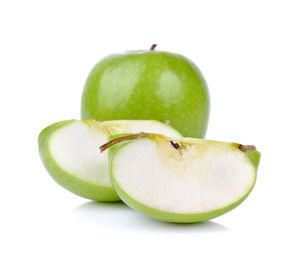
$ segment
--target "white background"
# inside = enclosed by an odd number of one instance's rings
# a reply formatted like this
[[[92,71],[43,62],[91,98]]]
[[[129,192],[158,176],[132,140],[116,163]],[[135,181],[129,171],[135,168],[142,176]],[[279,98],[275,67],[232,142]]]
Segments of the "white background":
[[[0,1],[0,52],[1,172],[0,265],[276,265],[299,265],[299,260],[300,148],[299,142],[300,50],[300,1],[294,1],[155,1]],[[70,193],[56,184],[45,170],[38,155],[37,136],[42,129],[53,122],[80,117],[80,99],[85,79],[95,63],[108,54],[120,52],[125,50],[148,49],[153,42],[158,44],[157,49],[180,53],[193,60],[201,69],[209,85],[211,101],[211,114],[207,138],[256,145],[262,154],[257,183],[252,193],[243,204],[233,211],[210,222],[188,225],[167,224],[149,219],[121,204],[107,204],[91,202]]]

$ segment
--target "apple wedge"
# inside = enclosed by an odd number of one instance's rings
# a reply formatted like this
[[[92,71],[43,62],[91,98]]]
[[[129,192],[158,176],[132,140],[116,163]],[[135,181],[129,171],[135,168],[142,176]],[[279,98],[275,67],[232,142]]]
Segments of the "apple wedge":
[[[110,135],[115,134],[129,132],[138,132],[142,131],[165,134],[171,136],[177,137],[181,136],[178,132],[168,125],[159,121],[145,120],[132,120],[112,121],[98,122],[94,120],[69,120],[52,124],[43,130],[38,137],[39,150],[42,161],[47,170],[57,183],[72,192],[78,195],[89,199],[101,201],[118,201],[120,200],[113,188],[108,173],[107,152],[99,154],[99,146],[107,142]]]
[[[248,195],[255,184],[260,155],[254,146],[247,146],[235,143],[230,143],[199,139],[185,138],[171,138],[156,134],[140,133],[139,134],[127,135],[113,139],[99,148],[101,152],[109,148],[109,162],[110,174],[113,186],[120,198],[132,208],[144,214],[162,221],[181,223],[199,222],[212,219],[229,211],[241,203]]]

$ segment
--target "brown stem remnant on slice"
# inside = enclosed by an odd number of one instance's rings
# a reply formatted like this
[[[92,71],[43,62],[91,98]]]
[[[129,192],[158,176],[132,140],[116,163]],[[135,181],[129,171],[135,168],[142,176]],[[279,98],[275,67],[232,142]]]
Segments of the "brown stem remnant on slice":
[[[176,149],[179,149],[180,147],[181,146],[177,143],[173,141],[170,141],[171,145]]]
[[[129,135],[123,136],[112,140],[99,147],[101,153],[103,152],[110,147],[120,142],[128,140],[131,140],[143,137],[146,137],[150,134],[142,132],[141,133]]]
[[[238,147],[241,151],[246,152],[252,152],[256,150],[256,147],[252,145],[244,145],[240,144]]]
[[[150,51],[154,51],[157,45],[158,44],[152,44],[151,49],[150,47]]]

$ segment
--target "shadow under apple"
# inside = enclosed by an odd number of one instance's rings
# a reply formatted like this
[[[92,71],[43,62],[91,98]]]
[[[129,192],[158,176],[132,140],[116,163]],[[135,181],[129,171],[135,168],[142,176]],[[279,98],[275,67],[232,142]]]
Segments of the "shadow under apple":
[[[149,231],[154,232],[177,233],[190,233],[201,232],[205,233],[218,232],[225,232],[230,230],[230,229],[220,224],[210,221],[200,223],[182,224],[167,223],[152,219],[137,212],[128,207],[127,205],[122,202],[105,203],[94,201],[90,201],[75,208],[72,213],[75,217],[86,222],[117,229]]]

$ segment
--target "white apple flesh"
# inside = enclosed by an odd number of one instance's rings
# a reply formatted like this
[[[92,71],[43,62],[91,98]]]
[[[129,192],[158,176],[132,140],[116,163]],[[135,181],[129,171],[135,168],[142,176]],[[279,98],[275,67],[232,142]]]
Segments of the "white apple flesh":
[[[116,201],[120,200],[112,187],[108,172],[107,155],[107,151],[99,155],[99,147],[107,141],[110,135],[128,132],[138,132],[142,131],[165,134],[171,136],[181,136],[178,132],[169,126],[159,121],[143,120],[131,120],[113,121],[97,122],[94,120],[70,120],[56,123],[44,129],[39,136],[39,148],[41,157],[44,164],[50,175],[62,186],[76,194],[90,199],[102,201]]]
[[[214,218],[232,209],[244,200],[254,186],[256,178],[256,173],[260,155],[254,146],[245,146],[235,143],[229,143],[198,139],[184,138],[169,138],[159,135],[143,133],[125,137],[125,141],[131,138],[137,138],[110,147],[110,170],[113,186],[121,199],[133,208],[156,219],[172,222],[198,222]],[[110,146],[119,142],[122,138],[114,140],[109,144],[100,149],[103,150]]]

